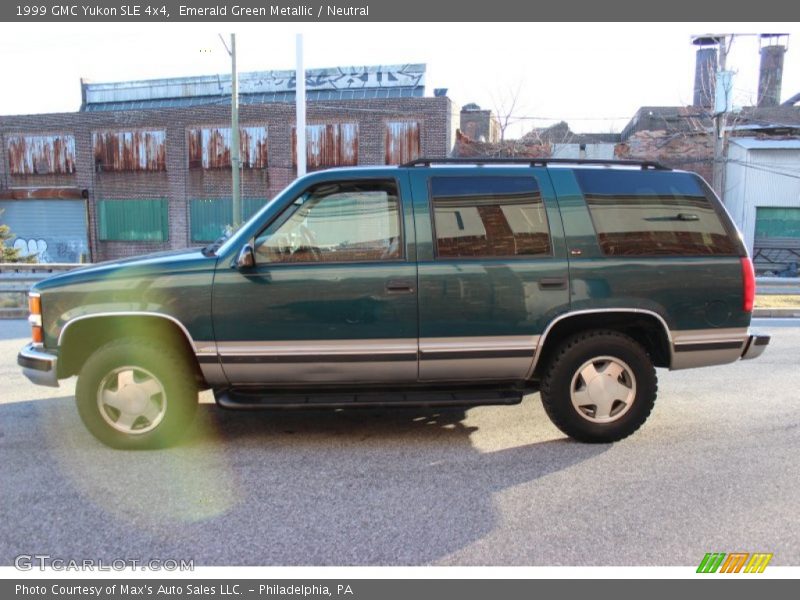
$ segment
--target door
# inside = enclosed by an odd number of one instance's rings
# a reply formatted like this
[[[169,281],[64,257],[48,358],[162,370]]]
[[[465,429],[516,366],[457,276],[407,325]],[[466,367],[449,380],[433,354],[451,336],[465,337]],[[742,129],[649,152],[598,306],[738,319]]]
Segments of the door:
[[[20,251],[22,257],[35,257],[37,263],[73,263],[86,262],[90,256],[87,232],[87,216],[86,199],[37,198],[0,200],[0,222],[7,224],[15,237],[11,245]]]
[[[221,263],[216,274],[213,296],[214,327],[220,361],[231,384],[300,385],[415,381],[417,377],[417,295],[413,221],[405,218],[402,198],[407,196],[406,181],[397,178],[337,180],[312,185],[289,203],[279,216],[254,237],[255,267],[237,269]]]
[[[560,216],[546,169],[488,167],[479,169],[440,168],[414,173],[415,214],[418,240],[429,239],[429,244],[419,244],[420,379],[424,381],[519,380],[529,375],[535,351],[544,327],[556,315],[567,310],[569,303],[568,270]]]

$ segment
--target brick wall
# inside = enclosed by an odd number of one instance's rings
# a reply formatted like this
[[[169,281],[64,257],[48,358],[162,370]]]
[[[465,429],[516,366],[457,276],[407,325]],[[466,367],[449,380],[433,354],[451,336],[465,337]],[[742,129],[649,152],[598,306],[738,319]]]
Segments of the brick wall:
[[[230,198],[231,178],[230,169],[188,169],[187,130],[197,127],[230,127],[230,108],[223,105],[207,105],[186,108],[51,114],[0,117],[0,187],[21,187],[73,186],[89,190],[89,235],[92,260],[99,261],[166,249],[175,249],[190,246],[189,202],[194,198]],[[371,165],[384,164],[385,142],[385,123],[396,120],[418,121],[420,129],[420,147],[422,156],[443,157],[449,155],[452,105],[448,98],[441,97],[310,102],[307,107],[308,124],[342,122],[357,123],[359,132],[358,164]],[[241,196],[270,199],[297,176],[293,163],[291,130],[295,123],[294,104],[275,104],[240,106],[240,126],[267,126],[269,165],[266,169],[244,169],[241,181]],[[98,241],[96,201],[103,199],[135,199],[139,198],[166,198],[169,203],[169,241],[161,243]],[[95,168],[92,141],[92,130],[160,129],[166,131],[166,171],[142,172],[102,172]],[[67,133],[75,135],[76,153],[76,173],[69,175],[36,175],[16,176],[10,174],[7,155],[7,139],[9,135]]]
[[[615,149],[615,158],[626,159],[637,159],[658,161],[668,167],[696,172],[709,182],[712,180],[714,151],[713,136],[705,132],[689,133],[668,133],[662,130],[654,131],[639,131],[625,141],[617,145]]]

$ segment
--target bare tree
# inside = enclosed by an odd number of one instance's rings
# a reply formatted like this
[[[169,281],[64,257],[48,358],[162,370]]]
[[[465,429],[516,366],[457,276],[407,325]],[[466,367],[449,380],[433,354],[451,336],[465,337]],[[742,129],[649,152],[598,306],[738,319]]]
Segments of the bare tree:
[[[520,115],[523,109],[520,103],[521,92],[523,87],[524,82],[520,81],[516,87],[508,86],[499,93],[495,92],[490,93],[493,105],[494,112],[498,121],[500,133],[500,142],[505,141],[507,131],[509,126],[521,120]]]

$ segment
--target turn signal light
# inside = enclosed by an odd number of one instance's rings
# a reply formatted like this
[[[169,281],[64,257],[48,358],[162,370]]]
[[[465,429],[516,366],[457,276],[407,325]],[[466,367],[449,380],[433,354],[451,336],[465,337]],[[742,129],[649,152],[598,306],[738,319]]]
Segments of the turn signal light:
[[[34,296],[32,295],[28,297],[29,303],[29,310],[30,314],[35,315],[41,315],[41,296]]]

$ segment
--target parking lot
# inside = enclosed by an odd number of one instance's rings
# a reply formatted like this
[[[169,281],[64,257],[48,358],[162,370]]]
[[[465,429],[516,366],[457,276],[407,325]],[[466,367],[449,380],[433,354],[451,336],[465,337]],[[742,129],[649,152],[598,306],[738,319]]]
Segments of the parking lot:
[[[28,384],[16,366],[16,353],[29,334],[25,321],[0,321],[0,501],[3,529],[0,539],[0,564],[11,564],[18,554],[48,554],[65,559],[194,559],[197,565],[420,565],[697,565],[706,552],[774,552],[774,565],[800,565],[800,520],[796,517],[800,495],[800,328],[789,322],[765,321],[773,341],[760,360],[682,372],[660,371],[659,399],[649,422],[631,438],[613,445],[584,445],[567,440],[546,418],[536,394],[517,406],[436,411],[416,409],[238,413],[203,404],[187,442],[168,451],[126,452],[105,449],[84,430],[73,404],[74,380],[55,390]]]

